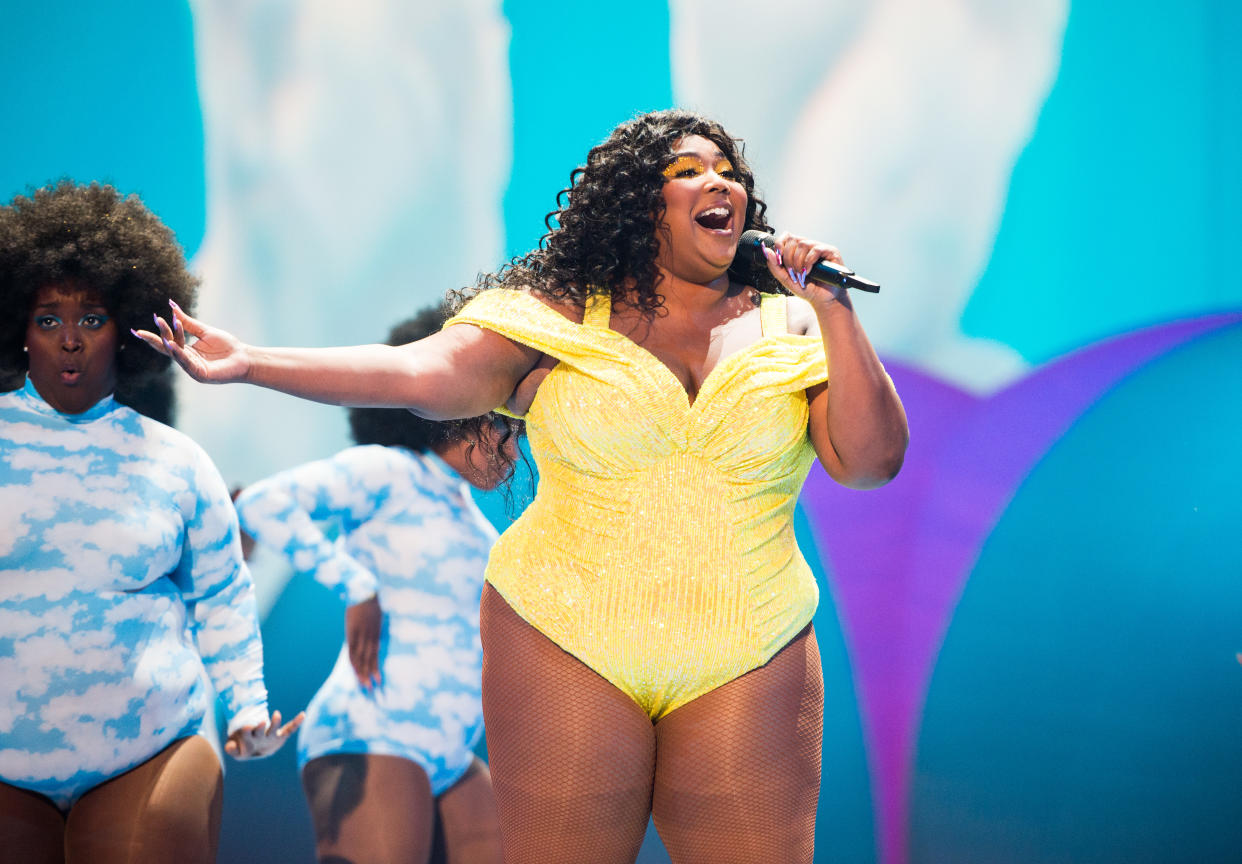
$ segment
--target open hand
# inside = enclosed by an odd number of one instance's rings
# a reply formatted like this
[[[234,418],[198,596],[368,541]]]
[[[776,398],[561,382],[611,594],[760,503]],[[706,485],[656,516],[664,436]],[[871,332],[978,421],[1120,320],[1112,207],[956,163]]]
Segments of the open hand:
[[[287,724],[280,726],[281,716],[280,711],[273,711],[269,722],[237,729],[229,736],[224,749],[231,756],[240,760],[266,757],[278,751],[302,723],[306,713],[301,712]]]
[[[159,316],[154,316],[154,332],[146,330],[130,331],[137,337],[155,350],[170,357],[197,381],[211,383],[227,383],[245,380],[250,368],[249,352],[246,345],[227,332],[207,325],[186,313],[170,300],[172,325]],[[194,342],[187,342],[187,334],[194,337]]]

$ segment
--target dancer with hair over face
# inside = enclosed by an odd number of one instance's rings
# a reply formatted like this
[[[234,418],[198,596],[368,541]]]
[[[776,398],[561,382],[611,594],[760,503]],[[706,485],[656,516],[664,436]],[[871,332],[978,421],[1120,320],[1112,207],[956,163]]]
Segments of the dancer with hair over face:
[[[123,331],[150,321],[170,296],[189,306],[196,284],[171,233],[136,197],[122,198],[112,187],[61,182],[0,208],[0,361],[21,389],[0,396],[0,745],[0,862],[214,862],[221,814],[222,769],[215,729],[214,697],[221,696],[228,716],[227,752],[240,759],[267,755],[280,748],[301,717],[281,727],[279,711],[268,716],[257,614],[250,576],[242,561],[237,524],[225,485],[205,453],[191,439],[128,406],[171,420],[172,406],[167,360],[122,340]]]
[[[819,592],[795,539],[794,510],[801,485],[816,459],[835,480],[858,489],[882,485],[900,469],[908,438],[904,410],[845,293],[806,282],[816,261],[842,262],[831,245],[781,233],[754,274],[730,270],[743,230],[768,228],[741,145],[716,123],[689,112],[661,110],[623,123],[572,174],[541,246],[457,297],[464,304],[442,332],[410,345],[318,349],[254,348],[181,312],[140,336],[203,382],[243,381],[330,403],[401,406],[433,419],[472,416],[499,406],[525,420],[541,481],[534,502],[493,548],[482,599],[483,703],[506,862],[629,862],[635,858],[650,814],[674,862],[812,861],[822,730],[822,676],[811,622]]]
[[[348,418],[356,445],[331,457],[287,470],[249,486],[235,501],[243,528],[260,542],[282,553],[297,572],[310,574],[346,602],[346,638],[332,672],[311,701],[299,735],[298,762],[315,832],[318,860],[425,864],[433,858],[464,864],[498,864],[501,859],[496,809],[488,767],[472,752],[484,731],[480,689],[482,657],[478,616],[485,565],[497,533],[474,504],[469,488],[492,489],[511,473],[515,454],[509,420],[492,414],[464,422],[434,422],[394,408],[352,408]],[[431,307],[392,329],[387,344],[403,345],[438,332],[445,320],[444,310]],[[432,849],[436,834],[443,838],[442,849]]]

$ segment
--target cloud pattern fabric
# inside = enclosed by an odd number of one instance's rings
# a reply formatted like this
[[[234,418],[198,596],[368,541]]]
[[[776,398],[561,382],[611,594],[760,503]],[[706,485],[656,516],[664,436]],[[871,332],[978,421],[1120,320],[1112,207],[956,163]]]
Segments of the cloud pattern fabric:
[[[236,501],[243,526],[261,542],[284,554],[297,573],[310,574],[350,605],[378,595],[383,614],[380,648],[381,686],[367,692],[359,685],[344,644],[333,669],[309,706],[299,735],[298,764],[332,753],[367,753],[404,757],[425,768],[436,796],[451,786],[468,768],[482,730],[481,685],[482,648],[479,633],[479,605],[487,556],[497,534],[474,503],[469,487],[455,471],[434,454],[366,444],[278,474],[248,488]]]
[[[215,742],[213,699],[222,697],[231,730],[268,720],[257,614],[251,577],[242,560],[236,520],[224,482],[205,452],[186,436],[106,397],[82,415],[60,415],[28,381],[21,390],[0,395],[0,780],[44,794],[65,810],[89,789],[149,759],[173,741],[198,732]]]

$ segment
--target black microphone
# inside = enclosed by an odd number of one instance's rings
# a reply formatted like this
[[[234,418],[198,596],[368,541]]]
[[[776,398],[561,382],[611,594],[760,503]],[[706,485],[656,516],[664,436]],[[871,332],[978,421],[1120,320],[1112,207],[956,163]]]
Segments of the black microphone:
[[[846,288],[854,288],[873,293],[880,291],[880,284],[855,275],[853,270],[826,260],[820,260],[814,264],[807,275],[807,280],[822,285],[834,285]],[[773,250],[775,246],[773,235],[754,229],[743,232],[741,236],[732,267],[736,267],[741,263],[753,274],[755,268],[762,266],[766,267],[766,259],[762,250],[763,245]]]

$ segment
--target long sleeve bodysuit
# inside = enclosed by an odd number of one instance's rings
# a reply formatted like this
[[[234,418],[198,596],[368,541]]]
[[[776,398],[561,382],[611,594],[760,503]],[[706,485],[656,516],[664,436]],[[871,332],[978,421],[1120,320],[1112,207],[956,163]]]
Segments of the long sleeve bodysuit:
[[[216,746],[213,699],[221,695],[231,730],[268,720],[253,583],[242,560],[235,515],[224,482],[206,454],[190,438],[107,398],[80,415],[59,414],[28,383],[20,390],[0,395],[0,781],[42,793],[66,810],[87,790],[149,759],[178,738],[202,733]]]
[[[332,753],[368,753],[405,757],[425,768],[436,796],[453,784],[470,765],[482,728],[480,684],[482,656],[478,616],[484,569],[496,532],[479,511],[464,480],[437,456],[396,447],[365,445],[275,475],[249,487],[236,501],[243,527],[264,544],[282,553],[298,573],[310,574],[350,605],[378,595],[383,614],[380,648],[381,687],[366,691],[360,686],[343,645],[334,668],[307,708],[307,718],[299,733],[298,764]]]

